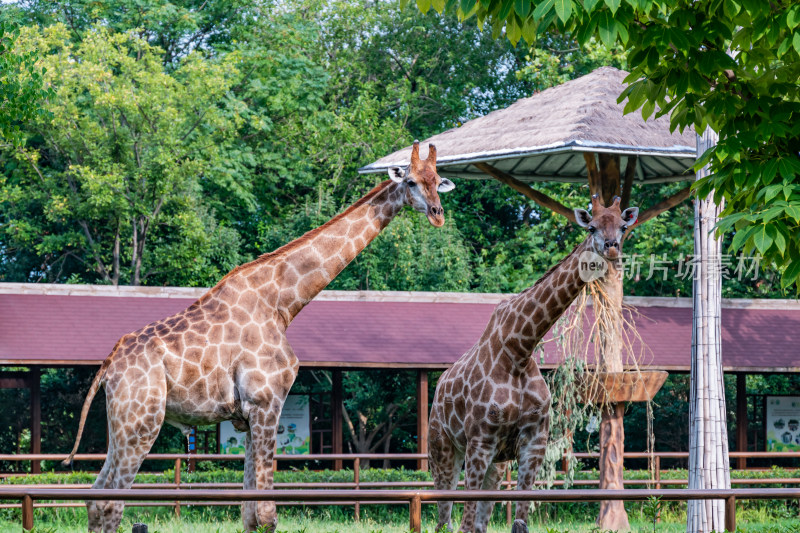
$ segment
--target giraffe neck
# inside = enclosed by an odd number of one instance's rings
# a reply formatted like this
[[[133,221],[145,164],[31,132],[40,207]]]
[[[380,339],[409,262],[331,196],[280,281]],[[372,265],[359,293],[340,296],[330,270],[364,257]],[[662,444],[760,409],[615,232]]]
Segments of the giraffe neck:
[[[534,285],[509,300],[506,312],[498,316],[497,328],[503,333],[504,348],[518,368],[526,368],[534,349],[558,319],[569,307],[586,284],[580,277],[578,265],[581,253],[590,249],[590,239],[587,239],[573,249],[571,253],[545,273]]]
[[[270,254],[263,256],[263,267],[275,269],[272,282],[278,293],[277,308],[288,325],[298,312],[321,291],[383,230],[400,211],[404,204],[404,191],[401,185],[386,179],[346,210],[323,225],[308,232],[304,235]]]

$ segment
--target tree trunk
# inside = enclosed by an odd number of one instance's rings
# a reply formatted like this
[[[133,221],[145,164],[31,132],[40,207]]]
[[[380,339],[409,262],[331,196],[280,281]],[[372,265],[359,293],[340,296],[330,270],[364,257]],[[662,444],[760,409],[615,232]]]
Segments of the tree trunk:
[[[708,198],[695,200],[694,238],[695,246],[693,292],[693,327],[690,396],[690,424],[689,489],[730,489],[730,480],[725,401],[721,352],[721,274],[721,240],[712,233],[722,207],[715,205],[712,193]],[[687,506],[687,533],[706,533],[725,530],[725,502],[721,500],[691,500]],[[698,157],[716,143],[717,135],[708,128],[697,140]],[[697,173],[698,180],[708,174],[708,166]]]
[[[600,297],[607,299],[604,303],[595,302],[595,313],[602,307],[615,309],[610,313],[604,313],[598,324],[601,351],[598,372],[623,372],[623,366],[621,358],[622,340],[622,317],[621,312],[623,293],[623,285],[622,272],[609,263],[609,273],[598,281]],[[625,404],[612,403],[603,406],[599,433],[600,445],[600,489],[620,490],[624,489],[623,478],[624,430],[623,419]],[[630,527],[623,501],[601,501],[599,514],[596,523],[602,530],[621,531],[629,531]]]

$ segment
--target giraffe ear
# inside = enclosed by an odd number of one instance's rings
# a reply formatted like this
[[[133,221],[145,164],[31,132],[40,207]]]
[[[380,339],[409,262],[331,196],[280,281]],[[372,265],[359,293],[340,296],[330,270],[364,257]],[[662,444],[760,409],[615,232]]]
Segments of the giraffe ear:
[[[630,227],[635,223],[638,218],[639,208],[637,207],[629,207],[622,212],[621,217],[623,221],[626,225]]]
[[[437,188],[438,192],[447,192],[452,190],[455,188],[455,184],[450,180],[446,178],[442,178],[440,183]]]
[[[587,210],[583,209],[574,209],[574,214],[576,219],[576,223],[581,227],[588,228],[589,224],[592,220],[592,216]]]
[[[404,169],[400,167],[394,166],[388,168],[388,174],[390,179],[396,183],[402,183],[406,173]]]

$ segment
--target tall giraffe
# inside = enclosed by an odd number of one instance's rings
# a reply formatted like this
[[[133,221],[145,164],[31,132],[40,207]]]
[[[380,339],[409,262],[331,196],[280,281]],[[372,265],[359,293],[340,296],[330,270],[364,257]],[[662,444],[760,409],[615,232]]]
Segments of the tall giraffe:
[[[414,143],[409,166],[389,168],[389,180],[382,182],[344,212],[292,242],[228,273],[221,281],[187,309],[122,337],[103,363],[92,384],[83,407],[75,445],[66,463],[70,463],[77,450],[91,401],[101,384],[105,386],[108,418],[109,448],[107,458],[93,488],[128,488],[165,421],[187,433],[193,425],[231,420],[237,429],[247,432],[244,489],[271,489],[273,485],[273,458],[278,421],[284,402],[297,374],[299,363],[284,334],[294,317],[352,261],[407,204],[426,215],[431,224],[440,228],[445,221],[438,193],[454,189],[454,184],[436,173],[436,148],[431,144],[425,161],[419,158],[419,142]],[[124,502],[87,502],[90,532],[116,533],[122,516]],[[265,525],[272,531],[278,525],[274,502],[245,502],[242,512],[245,529],[251,531]]]
[[[639,208],[632,207],[620,212],[618,196],[610,208],[604,208],[596,194],[592,199],[592,214],[582,209],[574,210],[578,224],[588,230],[589,236],[565,258],[549,270],[531,287],[499,304],[493,313],[479,341],[442,375],[436,387],[429,427],[429,459],[436,490],[456,489],[464,459],[466,489],[497,489],[509,462],[516,458],[519,466],[518,490],[531,490],[544,456],[549,426],[550,393],[535,361],[531,356],[534,349],[554,323],[567,309],[593,274],[587,267],[616,269],[613,264],[620,259],[622,239],[628,227],[635,224]],[[485,533],[495,502],[467,502],[459,531],[473,533]],[[512,533],[527,533],[528,502],[518,502]],[[438,530],[443,527],[450,531],[452,502],[439,502]]]

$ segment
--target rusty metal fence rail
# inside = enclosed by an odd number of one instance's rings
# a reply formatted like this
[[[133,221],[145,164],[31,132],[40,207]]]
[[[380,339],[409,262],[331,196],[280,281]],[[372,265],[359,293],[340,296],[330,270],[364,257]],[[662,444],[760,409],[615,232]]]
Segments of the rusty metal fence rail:
[[[594,502],[604,500],[643,501],[653,497],[666,501],[708,500],[713,499],[725,500],[725,527],[727,531],[736,531],[736,500],[800,500],[800,489],[792,488],[707,490],[666,489],[658,490],[639,489],[617,490],[456,491],[374,490],[275,490],[267,491],[245,490],[194,490],[140,489],[108,490],[18,487],[6,486],[0,488],[0,500],[21,500],[23,529],[32,529],[34,524],[34,502],[42,500],[105,500],[157,502],[179,498],[184,501],[237,503],[244,501],[307,502],[345,502],[362,501],[409,504],[409,523],[412,531],[421,533],[421,506],[423,502],[442,501],[526,501],[549,502]]]

